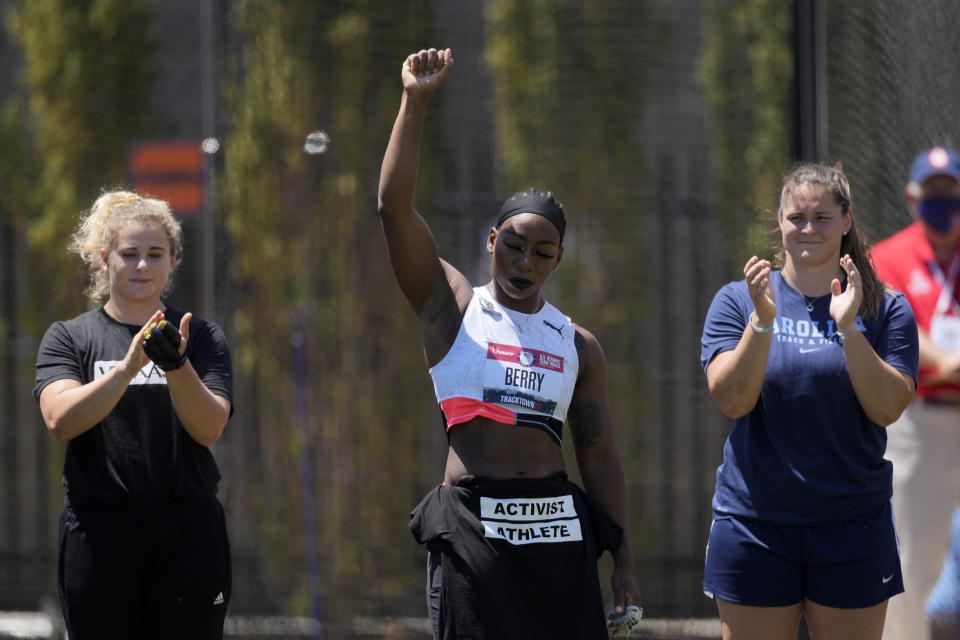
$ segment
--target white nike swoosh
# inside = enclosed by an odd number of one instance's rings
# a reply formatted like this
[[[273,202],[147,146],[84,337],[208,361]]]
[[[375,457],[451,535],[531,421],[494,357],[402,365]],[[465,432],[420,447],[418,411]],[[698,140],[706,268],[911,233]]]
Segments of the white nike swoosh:
[[[882,580],[883,584],[887,584],[889,581],[893,579],[894,575],[894,574],[889,575],[891,576],[883,577]]]
[[[800,348],[799,351],[801,354],[806,353],[817,351],[821,348],[819,347],[810,349]]]

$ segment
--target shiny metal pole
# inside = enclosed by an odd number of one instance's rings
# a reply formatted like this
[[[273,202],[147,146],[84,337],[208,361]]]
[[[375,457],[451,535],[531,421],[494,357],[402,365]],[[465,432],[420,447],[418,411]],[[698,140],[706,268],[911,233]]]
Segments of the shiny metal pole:
[[[216,103],[217,91],[214,64],[215,19],[214,0],[200,0],[201,70],[201,111],[205,158],[204,173],[204,202],[202,214],[202,260],[201,267],[202,315],[207,318],[216,318],[215,273],[216,264],[215,219],[215,156],[220,144],[216,143]]]

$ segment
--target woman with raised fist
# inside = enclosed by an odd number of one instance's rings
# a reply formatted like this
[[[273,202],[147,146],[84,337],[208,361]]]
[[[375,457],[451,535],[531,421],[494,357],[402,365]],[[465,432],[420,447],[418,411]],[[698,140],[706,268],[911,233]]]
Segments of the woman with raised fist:
[[[436,638],[547,639],[608,637],[596,560],[605,549],[614,554],[612,631],[627,634],[639,618],[639,599],[629,541],[627,501],[623,471],[614,440],[606,388],[606,361],[597,339],[545,300],[542,287],[561,261],[566,223],[564,209],[549,192],[523,191],[506,200],[486,238],[494,277],[475,288],[462,273],[441,258],[430,229],[413,207],[419,160],[419,145],[429,95],[444,82],[453,65],[451,50],[428,49],[408,56],[402,67],[403,92],[399,112],[383,160],[379,190],[379,211],[396,279],[421,323],[427,363],[432,376],[449,444],[443,480],[414,510],[410,526],[417,540],[428,548],[428,609]],[[561,449],[563,422],[568,422],[584,489],[568,480]]]

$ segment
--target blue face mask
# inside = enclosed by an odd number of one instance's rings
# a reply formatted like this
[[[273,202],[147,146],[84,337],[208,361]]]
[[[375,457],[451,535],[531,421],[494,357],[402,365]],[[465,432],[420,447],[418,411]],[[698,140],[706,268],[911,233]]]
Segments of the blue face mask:
[[[918,201],[918,211],[923,220],[935,231],[939,233],[949,233],[960,220],[960,199],[948,197],[935,197]]]

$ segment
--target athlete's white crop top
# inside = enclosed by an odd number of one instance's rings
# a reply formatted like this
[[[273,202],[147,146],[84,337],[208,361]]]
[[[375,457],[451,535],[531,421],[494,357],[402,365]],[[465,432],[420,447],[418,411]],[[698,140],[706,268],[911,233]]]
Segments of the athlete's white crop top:
[[[562,429],[579,373],[579,363],[575,340],[575,330],[569,318],[546,301],[538,313],[525,314],[502,307],[494,301],[485,287],[475,287],[454,344],[444,358],[430,370],[437,398],[443,413],[447,429],[480,416],[502,423],[542,428],[560,442]]]

